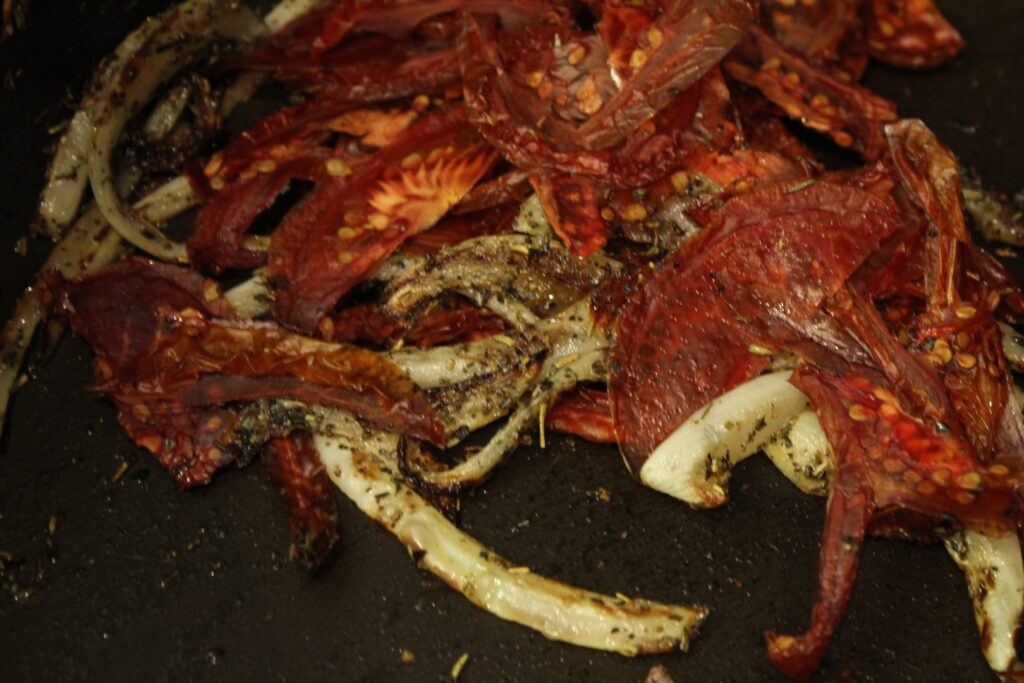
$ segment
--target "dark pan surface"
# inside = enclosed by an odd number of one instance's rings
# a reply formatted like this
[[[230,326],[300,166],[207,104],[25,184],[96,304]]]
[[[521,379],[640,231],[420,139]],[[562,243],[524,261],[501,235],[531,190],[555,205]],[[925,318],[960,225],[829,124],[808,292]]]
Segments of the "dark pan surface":
[[[549,576],[597,590],[711,605],[713,613],[691,652],[633,660],[547,641],[530,630],[492,618],[415,566],[399,543],[344,501],[341,506],[342,548],[332,569],[312,579],[287,561],[287,517],[260,466],[223,472],[211,487],[184,493],[118,430],[112,407],[88,391],[90,354],[80,341],[68,337],[13,401],[8,433],[0,444],[0,549],[23,559],[0,575],[0,679],[7,681],[124,680],[147,681],[438,681],[464,651],[471,655],[461,681],[641,681],[652,663],[665,663],[677,681],[755,681],[780,679],[764,659],[762,633],[769,628],[798,632],[807,624],[813,599],[824,501],[802,496],[761,458],[746,462],[735,472],[732,503],[714,512],[698,512],[641,487],[627,476],[614,449],[561,438],[544,450],[523,447],[489,484],[464,499],[462,527],[509,558]],[[0,306],[4,316],[48,250],[44,241],[30,238],[28,257],[15,255],[14,243],[27,232],[46,161],[47,128],[64,120],[88,73],[125,33],[166,2],[90,0],[54,3],[37,0],[30,5],[26,29],[0,49]],[[983,660],[963,579],[942,549],[873,539],[866,545],[853,601],[817,680],[884,681],[994,681]],[[939,2],[970,43],[957,63],[922,76],[872,67],[867,83],[898,102],[904,115],[922,116],[963,160],[996,187],[1010,192],[1024,188],[1024,82],[1024,3],[1010,0]],[[131,467],[117,484],[110,478],[125,460]],[[599,486],[613,493],[608,503],[594,494]],[[402,663],[401,649],[415,652],[414,663]]]

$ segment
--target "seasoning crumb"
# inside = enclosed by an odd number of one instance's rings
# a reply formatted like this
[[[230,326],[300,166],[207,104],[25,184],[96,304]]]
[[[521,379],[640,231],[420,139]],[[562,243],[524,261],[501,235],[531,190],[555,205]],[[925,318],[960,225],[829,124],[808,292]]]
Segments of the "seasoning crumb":
[[[651,668],[646,679],[645,683],[673,683],[673,681],[669,674],[667,669],[664,666],[658,665]]]
[[[546,449],[546,434],[545,432],[546,422],[547,405],[546,401],[541,403],[539,410],[539,415],[538,420],[540,445],[541,449]]]
[[[129,468],[129,463],[123,460],[111,478],[112,483],[116,483],[120,481]]]
[[[53,536],[56,532],[58,527],[59,519],[55,514],[49,518],[48,523],[48,531],[49,535]]]
[[[408,649],[402,649],[400,653],[401,661],[406,664],[410,664],[415,662],[416,657],[414,652]]]
[[[463,653],[452,667],[450,674],[450,680],[454,682],[458,680],[469,659],[469,653]]]
[[[768,356],[772,355],[773,351],[767,347],[757,344],[750,344],[748,348],[748,352],[755,355]]]
[[[28,249],[27,244],[27,239],[24,237],[22,237],[16,241],[14,247],[14,251],[18,256],[22,257],[26,257]]]

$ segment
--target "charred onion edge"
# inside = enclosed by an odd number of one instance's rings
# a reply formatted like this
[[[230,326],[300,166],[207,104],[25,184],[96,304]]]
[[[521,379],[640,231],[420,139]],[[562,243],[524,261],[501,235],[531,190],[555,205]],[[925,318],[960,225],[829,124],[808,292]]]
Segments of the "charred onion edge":
[[[801,412],[785,430],[770,440],[763,448],[765,454],[780,472],[803,492],[810,495],[827,496],[829,490],[834,469],[834,461],[829,443],[814,411],[809,409]]]
[[[946,549],[965,575],[981,640],[982,651],[991,668],[1000,674],[1024,675],[1024,664],[1017,656],[1014,641],[1024,615],[1024,568],[1019,540],[1016,536],[992,537],[971,530],[951,530],[943,538]],[[795,463],[810,463],[813,469],[779,467],[803,492],[826,496],[831,485],[832,463],[817,474],[817,460],[821,455],[821,444],[828,442],[819,422],[808,418],[814,412],[804,411],[790,428],[786,455]],[[1019,387],[1015,385],[1014,392],[1018,401],[1024,399]],[[831,459],[831,450],[825,449],[826,458]],[[780,435],[766,450],[776,446]],[[779,465],[779,460],[773,457],[772,461]]]
[[[764,375],[743,384],[717,398],[698,410],[660,444],[650,455],[641,468],[639,476],[644,484],[696,507],[710,508],[720,506],[728,500],[727,484],[731,469],[738,462],[760,451],[766,442],[785,428],[809,404],[806,396],[788,382],[791,372],[783,371]]]
[[[453,490],[481,483],[505,458],[518,444],[520,434],[535,423],[543,406],[548,406],[560,394],[570,390],[582,381],[605,381],[607,372],[607,351],[610,341],[606,334],[594,330],[592,315],[588,300],[577,302],[553,318],[539,323],[534,331],[541,348],[549,350],[540,371],[508,420],[482,449],[451,468],[438,470],[413,470],[418,480],[429,487],[445,490]]]
[[[94,128],[89,145],[88,163],[90,184],[97,204],[113,228],[129,243],[150,255],[166,261],[185,263],[188,259],[184,245],[172,242],[149,221],[124,204],[115,187],[112,166],[112,156],[125,125],[148,101],[160,85],[187,66],[196,55],[203,51],[216,35],[216,21],[232,9],[233,5],[212,0],[188,0],[157,18],[148,20],[154,27],[135,53],[109,79],[117,85],[97,102],[92,118]]]
[[[991,668],[999,674],[1013,673],[1018,676],[1024,673],[1024,664],[1017,658],[1014,640],[1024,612],[1024,566],[1019,539],[1012,534],[997,538],[971,531],[954,531],[945,536],[943,540],[949,554],[965,574],[979,632],[982,636],[982,650]]]
[[[54,239],[60,239],[78,215],[82,197],[89,180],[87,161],[93,130],[93,108],[99,100],[109,97],[115,74],[119,73],[145,42],[151,38],[156,26],[154,22],[146,22],[126,37],[118,46],[110,57],[98,68],[86,93],[58,143],[47,173],[47,182],[41,194],[38,214],[46,233]]]
[[[637,599],[611,597],[574,587],[527,572],[511,572],[511,564],[459,530],[396,475],[398,439],[394,437],[390,454],[370,453],[359,446],[363,427],[350,417],[334,417],[329,432],[315,435],[314,441],[331,480],[369,517],[382,525],[406,546],[421,568],[426,569],[480,607],[501,618],[530,627],[550,639],[631,656],[677,649],[687,650],[708,610],[701,606],[674,606]]]
[[[222,28],[217,23],[229,17],[238,7],[236,3],[213,0],[188,0],[156,18],[148,20],[133,35],[135,39],[125,42],[108,67],[102,70],[100,80],[108,85],[98,97],[92,110],[81,122],[92,127],[86,143],[88,176],[96,202],[111,225],[129,243],[152,256],[171,262],[188,262],[185,245],[170,241],[156,226],[156,221],[138,213],[122,201],[115,186],[111,164],[114,150],[126,124],[150,99],[159,87],[185,67],[212,42]],[[293,2],[279,4],[265,19],[271,32],[312,8],[311,3]],[[266,250],[267,240],[246,241],[246,247]],[[77,157],[79,152],[69,131],[67,151]],[[77,114],[72,123],[72,131],[77,130],[76,121],[80,118]],[[62,143],[57,154],[66,146]]]

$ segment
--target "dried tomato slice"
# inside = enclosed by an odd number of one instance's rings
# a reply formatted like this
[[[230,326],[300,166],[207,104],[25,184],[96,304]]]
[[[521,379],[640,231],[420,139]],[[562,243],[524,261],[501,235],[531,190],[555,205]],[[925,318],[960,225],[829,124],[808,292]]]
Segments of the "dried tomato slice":
[[[806,681],[817,667],[844,612],[855,577],[861,543],[868,530],[890,531],[883,518],[896,514],[936,521],[955,516],[965,527],[997,535],[1017,530],[1015,489],[1024,478],[1024,469],[1017,463],[980,464],[965,441],[931,420],[924,420],[908,411],[893,394],[885,380],[867,369],[849,371],[840,377],[805,366],[794,375],[793,383],[810,397],[836,456],[836,469],[823,538],[818,595],[809,629],[800,636],[766,634],[769,658],[787,677]]]
[[[933,228],[923,246],[926,260],[925,288],[928,307],[934,311],[954,305],[959,301],[958,282],[958,254],[962,245],[971,242],[964,219],[958,164],[950,151],[938,141],[921,120],[903,120],[884,128],[892,160],[907,195],[922,211]]]
[[[775,338],[792,336],[792,329],[804,326],[877,246],[896,227],[894,201],[857,188],[822,181],[793,191],[775,185],[732,198],[717,212],[711,225],[684,245],[658,272],[645,281],[623,312],[617,324],[610,389],[617,436],[624,455],[635,466],[641,465],[654,448],[701,405],[756,375],[766,366],[767,357],[749,350],[752,343],[773,345]]]
[[[578,256],[585,257],[603,248],[608,238],[608,227],[600,214],[598,203],[598,191],[593,181],[586,178],[563,175],[552,176],[534,175],[530,180],[551,227],[569,249]]]
[[[308,434],[300,432],[287,437],[281,437],[271,440],[264,452],[262,460],[272,481],[291,512],[290,529],[292,540],[289,556],[310,569],[316,569],[322,565],[339,539],[337,529],[338,519],[337,504],[333,493],[334,489],[311,438]]]
[[[400,340],[409,345],[427,348],[437,345],[473,341],[506,331],[509,327],[500,317],[461,300],[443,303],[412,319],[397,320],[387,315],[380,305],[366,304],[345,309],[330,319],[330,338],[335,341],[350,343],[367,343],[379,346],[392,345]]]
[[[865,4],[863,0],[816,0],[812,2],[788,2],[784,0],[762,0],[761,5],[761,22],[782,45],[801,54],[812,62],[828,68],[842,82],[858,82],[867,64],[867,50],[863,17]]]
[[[958,32],[942,15],[931,0],[869,0],[868,43],[872,57],[895,66],[919,69],[935,67],[955,57],[964,48],[964,41]]]
[[[347,41],[340,47],[325,53],[310,52],[309,43],[272,41],[229,63],[230,67],[269,73],[277,80],[301,86],[329,89],[335,96],[357,103],[374,103],[405,98],[422,94],[439,95],[447,88],[457,84],[460,76],[457,56],[451,42],[422,36],[411,36],[399,41],[381,35],[363,35]]]
[[[257,218],[271,206],[279,195],[295,181],[319,182],[349,175],[353,165],[371,148],[390,146],[418,116],[411,110],[354,109],[351,104],[332,95],[320,95],[305,103],[286,108],[260,121],[226,148],[212,157],[200,173],[193,173],[192,183],[209,198],[200,211],[188,241],[190,262],[198,268],[214,272],[229,268],[251,268],[264,264],[266,252],[245,248],[242,240]],[[332,148],[322,146],[330,141],[332,134],[342,134],[343,138]],[[348,144],[353,136],[359,140],[358,148]]]
[[[741,39],[754,18],[751,4],[743,0],[695,0],[691,2],[676,2],[665,5],[663,11],[641,35],[621,34],[629,43],[629,61],[621,68],[612,67],[617,76],[618,92],[579,128],[577,138],[579,146],[589,149],[605,149],[621,143],[646,120],[668,105],[678,93],[690,86],[717,64]],[[618,45],[610,44],[608,48],[611,55],[615,55]]]
[[[694,31],[678,35],[666,29],[657,48],[650,47],[649,61],[625,82],[614,89],[615,79],[622,76],[609,68],[601,46],[578,32],[556,31],[567,35],[565,41],[546,46],[539,59],[533,54],[524,67],[507,61],[509,51],[513,59],[520,51],[500,48],[516,42],[517,35],[504,36],[494,22],[469,18],[459,42],[466,104],[471,120],[483,136],[522,171],[588,175],[616,187],[634,187],[665,174],[680,156],[675,152],[677,137],[688,128],[701,97],[718,93],[689,87],[714,70],[732,30],[741,31],[732,24],[719,25],[724,35],[712,35],[690,24],[709,17],[708,12],[739,12],[747,3],[727,2],[686,3],[686,14],[671,25],[671,31]],[[703,45],[709,49],[691,54],[689,47]],[[688,47],[675,54],[668,51],[681,43]],[[505,77],[506,73],[519,74],[518,79]],[[716,46],[704,45],[705,39]]]
[[[575,435],[596,443],[615,443],[616,439],[609,398],[606,391],[584,387],[566,395],[561,396],[547,415],[547,427],[553,431]]]
[[[287,216],[272,237],[268,266],[277,291],[274,307],[275,316],[286,324],[310,333],[343,295],[358,283],[408,238],[431,227],[467,194],[495,163],[498,155],[481,142],[467,122],[462,108],[427,114],[391,145],[355,164],[349,177],[322,181]]]
[[[322,342],[289,333],[275,326],[210,318],[214,315],[232,316],[231,308],[221,299],[215,285],[191,271],[135,258],[73,283],[53,275],[49,284],[57,305],[75,330],[96,350],[99,381],[97,388],[113,398],[119,409],[119,418],[133,439],[156,454],[180,482],[187,486],[208,481],[214,471],[233,458],[223,450],[233,446],[241,451],[250,448],[238,410],[227,406],[240,401],[281,398],[344,408],[379,426],[443,443],[443,429],[426,398],[400,369],[378,355],[356,347]]]
[[[896,106],[863,88],[839,81],[795,52],[785,48],[761,28],[754,27],[737,49],[724,64],[726,72],[732,77],[757,89],[766,97],[784,110],[787,116],[799,120],[804,126],[827,135],[840,147],[854,149],[870,160],[877,159],[887,151],[881,125],[897,120]]]
[[[519,211],[519,202],[498,205],[493,208],[466,213],[460,213],[453,210],[431,229],[413,236],[402,245],[402,252],[413,255],[423,255],[434,254],[446,246],[452,246],[468,239],[489,235],[505,234],[511,232]],[[466,197],[471,198],[472,193]]]
[[[516,27],[540,20],[563,18],[571,3],[546,0],[349,0],[339,4],[324,17],[320,34],[312,45],[315,52],[327,50],[340,43],[351,31],[379,32],[395,37],[408,33],[422,22],[440,14],[458,11],[480,14],[497,13],[507,25]]]

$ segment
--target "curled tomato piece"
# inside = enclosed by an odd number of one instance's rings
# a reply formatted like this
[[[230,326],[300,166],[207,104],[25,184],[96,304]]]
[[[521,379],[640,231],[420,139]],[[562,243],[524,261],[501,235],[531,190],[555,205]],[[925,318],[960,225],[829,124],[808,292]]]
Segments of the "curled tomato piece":
[[[552,177],[535,175],[530,180],[552,229],[573,253],[583,258],[601,249],[606,243],[608,236],[608,228],[599,212],[597,191],[593,182],[585,178],[561,175]]]
[[[993,535],[1015,533],[1017,523],[1015,489],[1024,479],[1024,471],[1019,462],[980,463],[964,440],[947,430],[943,424],[917,416],[898,400],[885,380],[868,369],[853,368],[839,377],[804,365],[794,376],[793,383],[810,397],[836,456],[836,469],[828,508],[819,574],[819,592],[808,631],[798,636],[767,634],[769,659],[785,674],[797,680],[807,680],[819,664],[847,604],[855,575],[861,544],[866,532],[906,534],[909,527],[928,529],[952,515],[967,528]],[[899,520],[896,526],[889,525],[891,519]]]
[[[338,541],[338,513],[332,485],[310,436],[302,431],[289,436],[272,439],[264,452],[262,460],[272,481],[291,512],[290,529],[292,540],[289,556],[310,569],[315,569],[322,565]]]
[[[397,320],[387,315],[380,306],[369,304],[348,308],[333,316],[329,326],[330,336],[334,341],[350,343],[368,343],[380,346],[390,346],[401,340],[406,344],[426,348],[438,345],[473,341],[507,331],[507,325],[500,317],[461,300],[443,303],[412,319]]]
[[[910,119],[886,126],[885,131],[892,161],[910,201],[917,205],[933,228],[924,244],[925,268],[925,286],[928,308],[938,310],[958,303],[958,255],[963,245],[971,243],[964,219],[958,164],[952,154],[920,120]]]
[[[616,443],[616,437],[609,399],[606,391],[585,387],[576,390],[570,394],[561,396],[547,415],[547,427],[554,431],[575,435],[596,443]]]
[[[497,13],[507,25],[518,27],[528,23],[552,18],[559,19],[566,15],[570,3],[545,0],[348,0],[339,4],[324,16],[320,34],[312,44],[314,52],[322,52],[338,44],[352,31],[379,32],[395,37],[408,33],[429,18],[449,12],[462,11],[478,14]]]
[[[701,97],[717,94],[695,86],[705,74],[714,72],[719,58],[741,37],[743,22],[704,25],[704,21],[717,12],[744,14],[749,8],[746,2],[673,3],[676,22],[661,35],[652,28],[643,40],[658,44],[645,59],[649,60],[624,82],[616,81],[625,77],[609,67],[604,46],[579,30],[531,28],[524,39],[544,46],[522,57],[520,34],[500,32],[497,23],[469,17],[459,43],[466,105],[473,125],[512,162],[523,171],[592,176],[613,187],[634,187],[663,175],[678,161],[677,138],[688,129]],[[552,42],[544,36],[553,31],[560,39]]]
[[[119,409],[119,419],[134,440],[153,452],[183,486],[207,482],[217,468],[234,459],[226,450],[251,451],[254,429],[235,408],[220,408],[241,401],[288,398],[311,404],[342,407],[380,427],[443,443],[444,431],[428,401],[403,371],[378,355],[356,347],[322,342],[289,333],[273,325],[244,323],[230,319],[232,312],[213,283],[205,282],[196,273],[135,258],[73,283],[53,275],[49,284],[57,305],[72,326],[97,352],[98,389],[112,397]]]
[[[433,226],[472,189],[496,162],[497,154],[481,142],[467,122],[462,108],[426,115],[392,144],[355,164],[350,175],[321,182],[289,213],[272,237],[268,267],[277,292],[273,310],[279,320],[310,333],[344,294],[363,279],[407,239]]]
[[[719,62],[741,39],[754,18],[752,4],[744,0],[697,0],[690,2],[674,2],[666,4],[663,11],[639,37],[628,32],[622,35],[629,43],[629,61],[621,68],[617,68],[615,62],[616,45],[608,45],[613,73],[617,76],[618,89],[616,95],[580,126],[577,137],[581,146],[590,149],[604,149],[621,143],[646,120],[668,105],[675,98],[675,94],[689,87]]]
[[[623,454],[636,470],[662,441],[700,406],[763,371],[769,359],[761,350],[789,342],[812,318],[886,236],[895,229],[893,200],[857,188],[821,181],[805,187],[767,186],[733,198],[715,213],[710,224],[680,248],[656,274],[648,279],[626,305],[617,323],[610,387],[616,432]]]
[[[242,240],[254,223],[294,181],[322,182],[332,178],[342,178],[351,173],[351,166],[371,148],[388,146],[400,137],[418,115],[412,110],[356,109],[347,102],[332,95],[320,95],[305,103],[287,108],[260,121],[225,149],[215,154],[200,172],[193,171],[191,183],[209,198],[200,211],[188,241],[190,261],[198,268],[215,272],[228,268],[251,268],[263,264],[266,258],[265,251],[246,247]],[[335,133],[343,137],[333,148],[325,146]],[[353,137],[360,142],[358,149],[349,144]]]
[[[869,0],[868,43],[871,56],[881,61],[900,67],[920,69],[935,67],[955,57],[963,48],[965,43],[960,35],[935,6],[933,0]]]
[[[281,52],[270,47],[253,52],[238,61],[237,66],[250,70],[265,72],[283,82],[329,89],[337,97],[363,104],[386,102],[422,95],[442,95],[448,87],[458,86],[459,74],[458,57],[452,45],[425,39],[409,39],[398,41],[380,36],[363,36],[327,54],[312,54],[305,50],[295,53]]]
[[[887,150],[881,125],[897,120],[896,106],[861,87],[842,82],[812,64],[799,54],[785,48],[761,28],[754,27],[740,46],[725,63],[726,72],[734,78],[756,88],[766,97],[784,110],[787,116],[799,120],[804,126],[829,136],[839,147],[855,149],[868,159],[877,159]]]
[[[908,201],[919,209],[928,228],[922,235],[923,309],[909,326],[923,358],[937,369],[967,436],[979,457],[986,460],[1012,454],[1016,459],[1024,456],[1024,433],[1019,407],[1012,395],[1012,386],[1001,344],[1001,333],[991,315],[1000,304],[1001,292],[976,273],[971,278],[963,269],[972,265],[974,250],[964,219],[958,166],[951,152],[919,120],[906,120],[886,127],[893,163]]]
[[[867,65],[867,51],[864,39],[863,12],[863,0],[817,0],[813,2],[787,2],[783,0],[762,0],[761,5],[761,23],[784,46],[802,55],[812,62],[827,68],[841,81],[852,82],[858,81]]]

